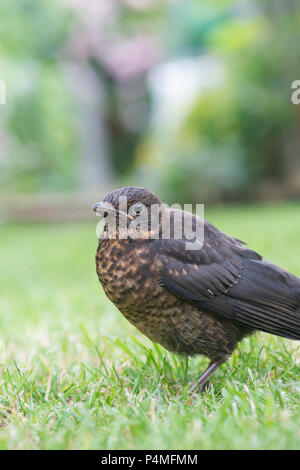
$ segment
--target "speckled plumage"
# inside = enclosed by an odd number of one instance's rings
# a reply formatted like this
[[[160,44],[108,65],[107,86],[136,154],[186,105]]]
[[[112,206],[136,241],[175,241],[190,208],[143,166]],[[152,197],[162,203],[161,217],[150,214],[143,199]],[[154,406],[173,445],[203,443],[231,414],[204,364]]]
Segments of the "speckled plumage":
[[[204,220],[204,245],[200,250],[188,251],[184,249],[184,240],[144,239],[110,239],[104,237],[100,239],[96,257],[97,274],[107,296],[130,322],[151,340],[160,344],[169,350],[184,355],[202,354],[211,359],[212,367],[199,382],[202,387],[211,373],[230,356],[239,341],[245,336],[257,330],[264,331],[293,339],[300,339],[300,280],[292,275],[264,260],[261,256],[247,248],[242,242],[221,232],[214,226]],[[110,193],[105,200],[117,208],[118,195],[128,195],[128,206],[142,201],[146,206],[160,201],[156,195],[141,188],[129,187]]]
[[[203,354],[212,360],[223,362],[232,352],[236,344],[243,336],[243,331],[225,320],[203,312],[196,306],[177,296],[164,287],[159,281],[162,265],[159,254],[155,252],[155,245],[148,240],[139,241],[107,239],[99,242],[96,258],[97,274],[107,296],[118,308],[129,321],[151,340],[160,344],[170,351],[185,355]]]

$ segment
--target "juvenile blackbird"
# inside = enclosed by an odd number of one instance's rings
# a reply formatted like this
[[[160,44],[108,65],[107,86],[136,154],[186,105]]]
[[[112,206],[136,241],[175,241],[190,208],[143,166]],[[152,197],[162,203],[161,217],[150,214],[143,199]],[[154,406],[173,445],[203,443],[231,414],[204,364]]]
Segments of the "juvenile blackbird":
[[[231,354],[240,340],[258,330],[295,340],[300,340],[300,279],[268,261],[247,247],[243,242],[220,231],[209,222],[190,213],[167,208],[155,194],[143,188],[126,187],[109,193],[103,202],[96,204],[93,209],[104,218],[104,228],[99,237],[99,244],[96,256],[97,274],[107,296],[130,322],[151,340],[160,344],[170,351],[187,356],[201,354],[210,358],[210,365],[192,388],[199,386],[203,391],[209,378],[215,371]],[[180,238],[174,229],[177,215],[190,221],[192,228],[201,223],[204,230],[204,244],[189,250],[183,233]],[[163,236],[163,221],[169,217],[170,223],[170,239]],[[135,223],[144,211],[148,212],[146,227]],[[160,209],[154,222],[150,209],[153,205]],[[196,239],[191,243],[198,243]]]

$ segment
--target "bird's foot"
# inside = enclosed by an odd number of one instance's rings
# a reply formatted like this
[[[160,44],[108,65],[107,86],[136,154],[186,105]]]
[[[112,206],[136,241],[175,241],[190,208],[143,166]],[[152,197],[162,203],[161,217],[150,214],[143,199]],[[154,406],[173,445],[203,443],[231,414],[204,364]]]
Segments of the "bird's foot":
[[[200,391],[201,394],[203,394],[210,390],[211,386],[210,382],[208,380],[202,384],[199,384],[198,382],[192,385],[189,390],[189,394],[190,392],[191,394],[196,391]]]
[[[211,389],[211,385],[209,381],[207,380],[200,388],[201,394],[203,394],[207,392]]]
[[[200,388],[202,394],[206,392],[210,389],[210,385],[209,380],[208,380],[215,371],[219,366],[220,364],[216,362],[212,362],[209,366],[194,385],[189,389],[189,393],[195,390]]]

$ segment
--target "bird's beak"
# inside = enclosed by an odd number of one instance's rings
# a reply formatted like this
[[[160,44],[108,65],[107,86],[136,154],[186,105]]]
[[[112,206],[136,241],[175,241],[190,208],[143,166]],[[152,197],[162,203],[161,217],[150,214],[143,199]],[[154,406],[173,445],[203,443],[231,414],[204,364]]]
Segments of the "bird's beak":
[[[115,214],[116,212],[115,208],[110,204],[108,203],[102,202],[98,202],[100,203],[96,203],[93,207],[93,209],[96,213],[98,215],[102,217],[106,217],[110,214]]]
[[[96,213],[98,215],[102,217],[107,217],[108,215],[112,215],[116,216],[117,213],[126,217],[132,220],[133,218],[132,216],[123,211],[115,209],[116,208],[112,205],[108,203],[104,202],[98,202],[100,203],[96,203],[93,207],[93,209]]]

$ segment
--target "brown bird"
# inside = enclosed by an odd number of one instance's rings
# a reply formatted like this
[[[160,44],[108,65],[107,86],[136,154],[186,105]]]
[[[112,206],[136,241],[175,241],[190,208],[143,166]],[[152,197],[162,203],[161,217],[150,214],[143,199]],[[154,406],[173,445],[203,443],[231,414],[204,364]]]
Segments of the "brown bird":
[[[143,188],[127,187],[109,193],[103,202],[96,204],[93,209],[104,218],[104,228],[99,237],[99,244],[96,257],[97,274],[107,296],[130,322],[151,340],[160,344],[170,351],[187,356],[199,354],[207,356],[211,362],[192,389],[198,386],[205,390],[209,378],[232,353],[239,341],[257,330],[296,340],[300,340],[300,279],[268,261],[250,249],[241,241],[227,235],[205,220],[190,213],[167,208],[155,194]],[[200,246],[196,235],[192,241],[187,240],[182,230],[179,237],[175,229],[178,220],[183,221],[185,216],[193,229],[198,225],[204,229],[204,244]],[[169,240],[165,235],[164,223],[167,219],[171,222]],[[150,207],[158,207],[158,216],[154,217]],[[192,249],[187,249],[187,241],[196,244]],[[146,219],[146,224],[137,222]]]

